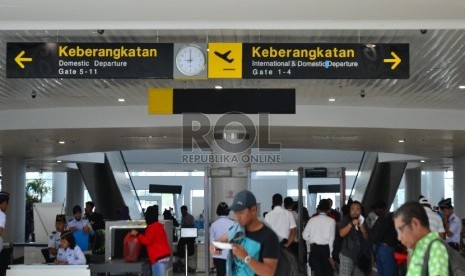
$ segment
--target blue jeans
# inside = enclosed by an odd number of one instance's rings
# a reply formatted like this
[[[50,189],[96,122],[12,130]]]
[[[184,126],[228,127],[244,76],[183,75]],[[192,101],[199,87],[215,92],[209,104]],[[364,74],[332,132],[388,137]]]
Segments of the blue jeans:
[[[378,243],[376,247],[376,262],[378,273],[379,276],[392,276],[396,275],[396,262],[394,258],[394,248],[390,247],[387,245],[383,243]]]
[[[166,261],[161,261],[154,263],[152,266],[152,276],[165,276],[166,266],[167,268],[168,262]]]

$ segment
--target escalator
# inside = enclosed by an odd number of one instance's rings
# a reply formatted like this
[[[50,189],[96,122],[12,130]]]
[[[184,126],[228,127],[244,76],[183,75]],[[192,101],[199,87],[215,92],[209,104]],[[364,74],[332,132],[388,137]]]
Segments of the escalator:
[[[354,183],[351,194],[354,194],[350,197],[354,200],[360,201],[366,209],[366,213],[370,212],[370,206],[380,201],[384,201],[389,207],[392,204],[407,166],[407,162],[378,162],[378,153],[366,153],[363,159],[358,173],[359,177],[357,177]]]
[[[140,219],[141,215],[141,205],[127,170],[122,154],[119,152],[106,152],[105,155],[104,163],[77,163],[78,169],[88,191],[90,196],[95,204],[96,208],[103,216],[106,220],[117,220],[119,216],[117,211],[126,206],[128,206],[131,219]]]

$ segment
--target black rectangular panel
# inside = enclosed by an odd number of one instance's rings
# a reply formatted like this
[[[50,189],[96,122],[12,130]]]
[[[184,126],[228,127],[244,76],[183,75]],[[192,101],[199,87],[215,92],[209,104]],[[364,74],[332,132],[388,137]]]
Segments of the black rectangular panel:
[[[90,79],[113,78],[132,78],[139,79],[146,78],[173,79],[173,44],[167,43],[7,43],[7,78],[75,78]]]
[[[182,186],[178,185],[166,185],[150,184],[149,187],[149,193],[156,193],[175,194],[180,194],[182,191]]]
[[[217,114],[222,114],[232,112],[251,114],[265,113],[274,114],[295,114],[295,89],[224,89],[220,90],[214,89],[174,89],[173,96],[173,114],[192,113]]]
[[[409,44],[368,44],[328,43],[244,43],[242,57],[242,79],[249,79],[409,79]]]
[[[327,176],[327,168],[309,168],[304,170],[304,177],[307,178],[326,178]]]
[[[311,193],[339,193],[340,191],[340,185],[308,185],[308,192]]]

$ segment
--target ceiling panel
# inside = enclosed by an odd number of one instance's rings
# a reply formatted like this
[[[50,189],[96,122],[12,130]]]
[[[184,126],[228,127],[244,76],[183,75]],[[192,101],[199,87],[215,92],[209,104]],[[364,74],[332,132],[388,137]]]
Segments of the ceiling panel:
[[[368,107],[465,110],[465,90],[458,89],[458,85],[465,85],[465,30],[444,30],[421,32],[417,30],[106,30],[102,35],[95,30],[0,31],[0,106],[0,110],[8,110],[65,107],[91,107],[129,105],[138,106],[146,105],[147,99],[146,92],[149,87],[197,88],[212,88],[218,84],[226,88],[296,88],[297,105],[342,106],[361,106]],[[123,42],[152,43],[163,42],[176,43],[239,42],[250,43],[257,42],[292,43],[408,43],[410,47],[410,79],[372,80],[343,79],[339,80],[182,80],[123,79],[6,79],[5,74],[6,42]],[[465,150],[462,142],[465,137],[463,133],[443,131],[419,133],[414,131],[355,129],[325,131],[317,128],[295,128],[289,125],[289,129],[272,129],[286,148],[302,148],[382,151],[430,156],[434,164],[431,168],[440,168],[451,164],[451,157],[465,155]],[[31,158],[30,166],[34,168],[51,166],[57,156],[74,153],[120,149],[142,149],[180,147],[179,129],[171,131],[174,138],[148,141],[145,137],[152,135],[149,131],[141,129],[95,131],[54,131],[46,130],[29,133],[19,139],[20,133],[1,132],[2,156],[18,151]],[[45,143],[63,135],[72,136],[75,143],[73,149],[63,150]],[[402,147],[391,143],[391,138],[401,134],[418,143]],[[117,98],[126,98],[125,103],[118,103]],[[30,96],[34,90],[37,95],[34,99]],[[329,102],[328,98],[335,98],[336,102]],[[30,149],[24,149],[21,145],[29,145]],[[365,97],[360,96],[363,90]]]

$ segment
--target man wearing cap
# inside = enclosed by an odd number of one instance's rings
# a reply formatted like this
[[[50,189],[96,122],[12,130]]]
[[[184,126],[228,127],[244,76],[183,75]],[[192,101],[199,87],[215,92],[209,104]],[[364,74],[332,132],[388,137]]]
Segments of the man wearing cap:
[[[55,227],[55,231],[52,231],[48,238],[48,248],[45,248],[41,250],[41,252],[45,259],[46,263],[52,263],[55,261],[58,250],[60,246],[61,237],[61,233],[63,233],[66,225],[66,218],[64,214],[60,214],[56,215]]]
[[[425,197],[421,195],[420,195],[419,199],[419,203],[423,206],[427,214],[429,222],[429,227],[431,232],[438,232],[439,236],[443,239],[445,239],[445,231],[443,223],[439,214],[433,211],[430,204],[429,200]]]
[[[249,190],[244,190],[237,193],[230,208],[235,214],[237,223],[229,230],[227,239],[232,245],[232,266],[229,275],[237,276],[242,275],[274,275],[277,264],[279,252],[279,241],[277,236],[272,229],[265,225],[258,219],[257,212],[257,205],[255,196]]]
[[[439,202],[439,206],[444,216],[444,223],[446,235],[446,242],[452,247],[457,250],[459,250],[460,240],[460,236],[462,228],[462,224],[460,219],[455,215],[453,207],[451,203],[451,198],[447,198]]]
[[[332,266],[334,262],[332,258],[333,245],[335,237],[336,225],[336,221],[328,216],[331,206],[327,199],[321,199],[317,208],[319,213],[319,214],[311,218],[307,224],[302,234],[303,237],[310,246],[310,252],[309,265],[315,273],[315,276],[322,276],[333,275],[333,271]]]
[[[6,212],[8,208],[9,200],[9,195],[7,192],[1,191],[0,194],[0,253],[3,249],[3,234],[5,229],[6,221]]]
[[[217,207],[216,214],[220,217],[214,222],[213,222],[210,228],[210,240],[215,241],[227,234],[229,229],[233,226],[234,223],[235,222],[228,217],[230,211],[228,205],[224,202],[220,202]],[[226,249],[221,251],[216,254],[212,255],[214,266],[215,264],[216,272],[217,276],[226,276],[226,262],[229,252],[230,251]]]

